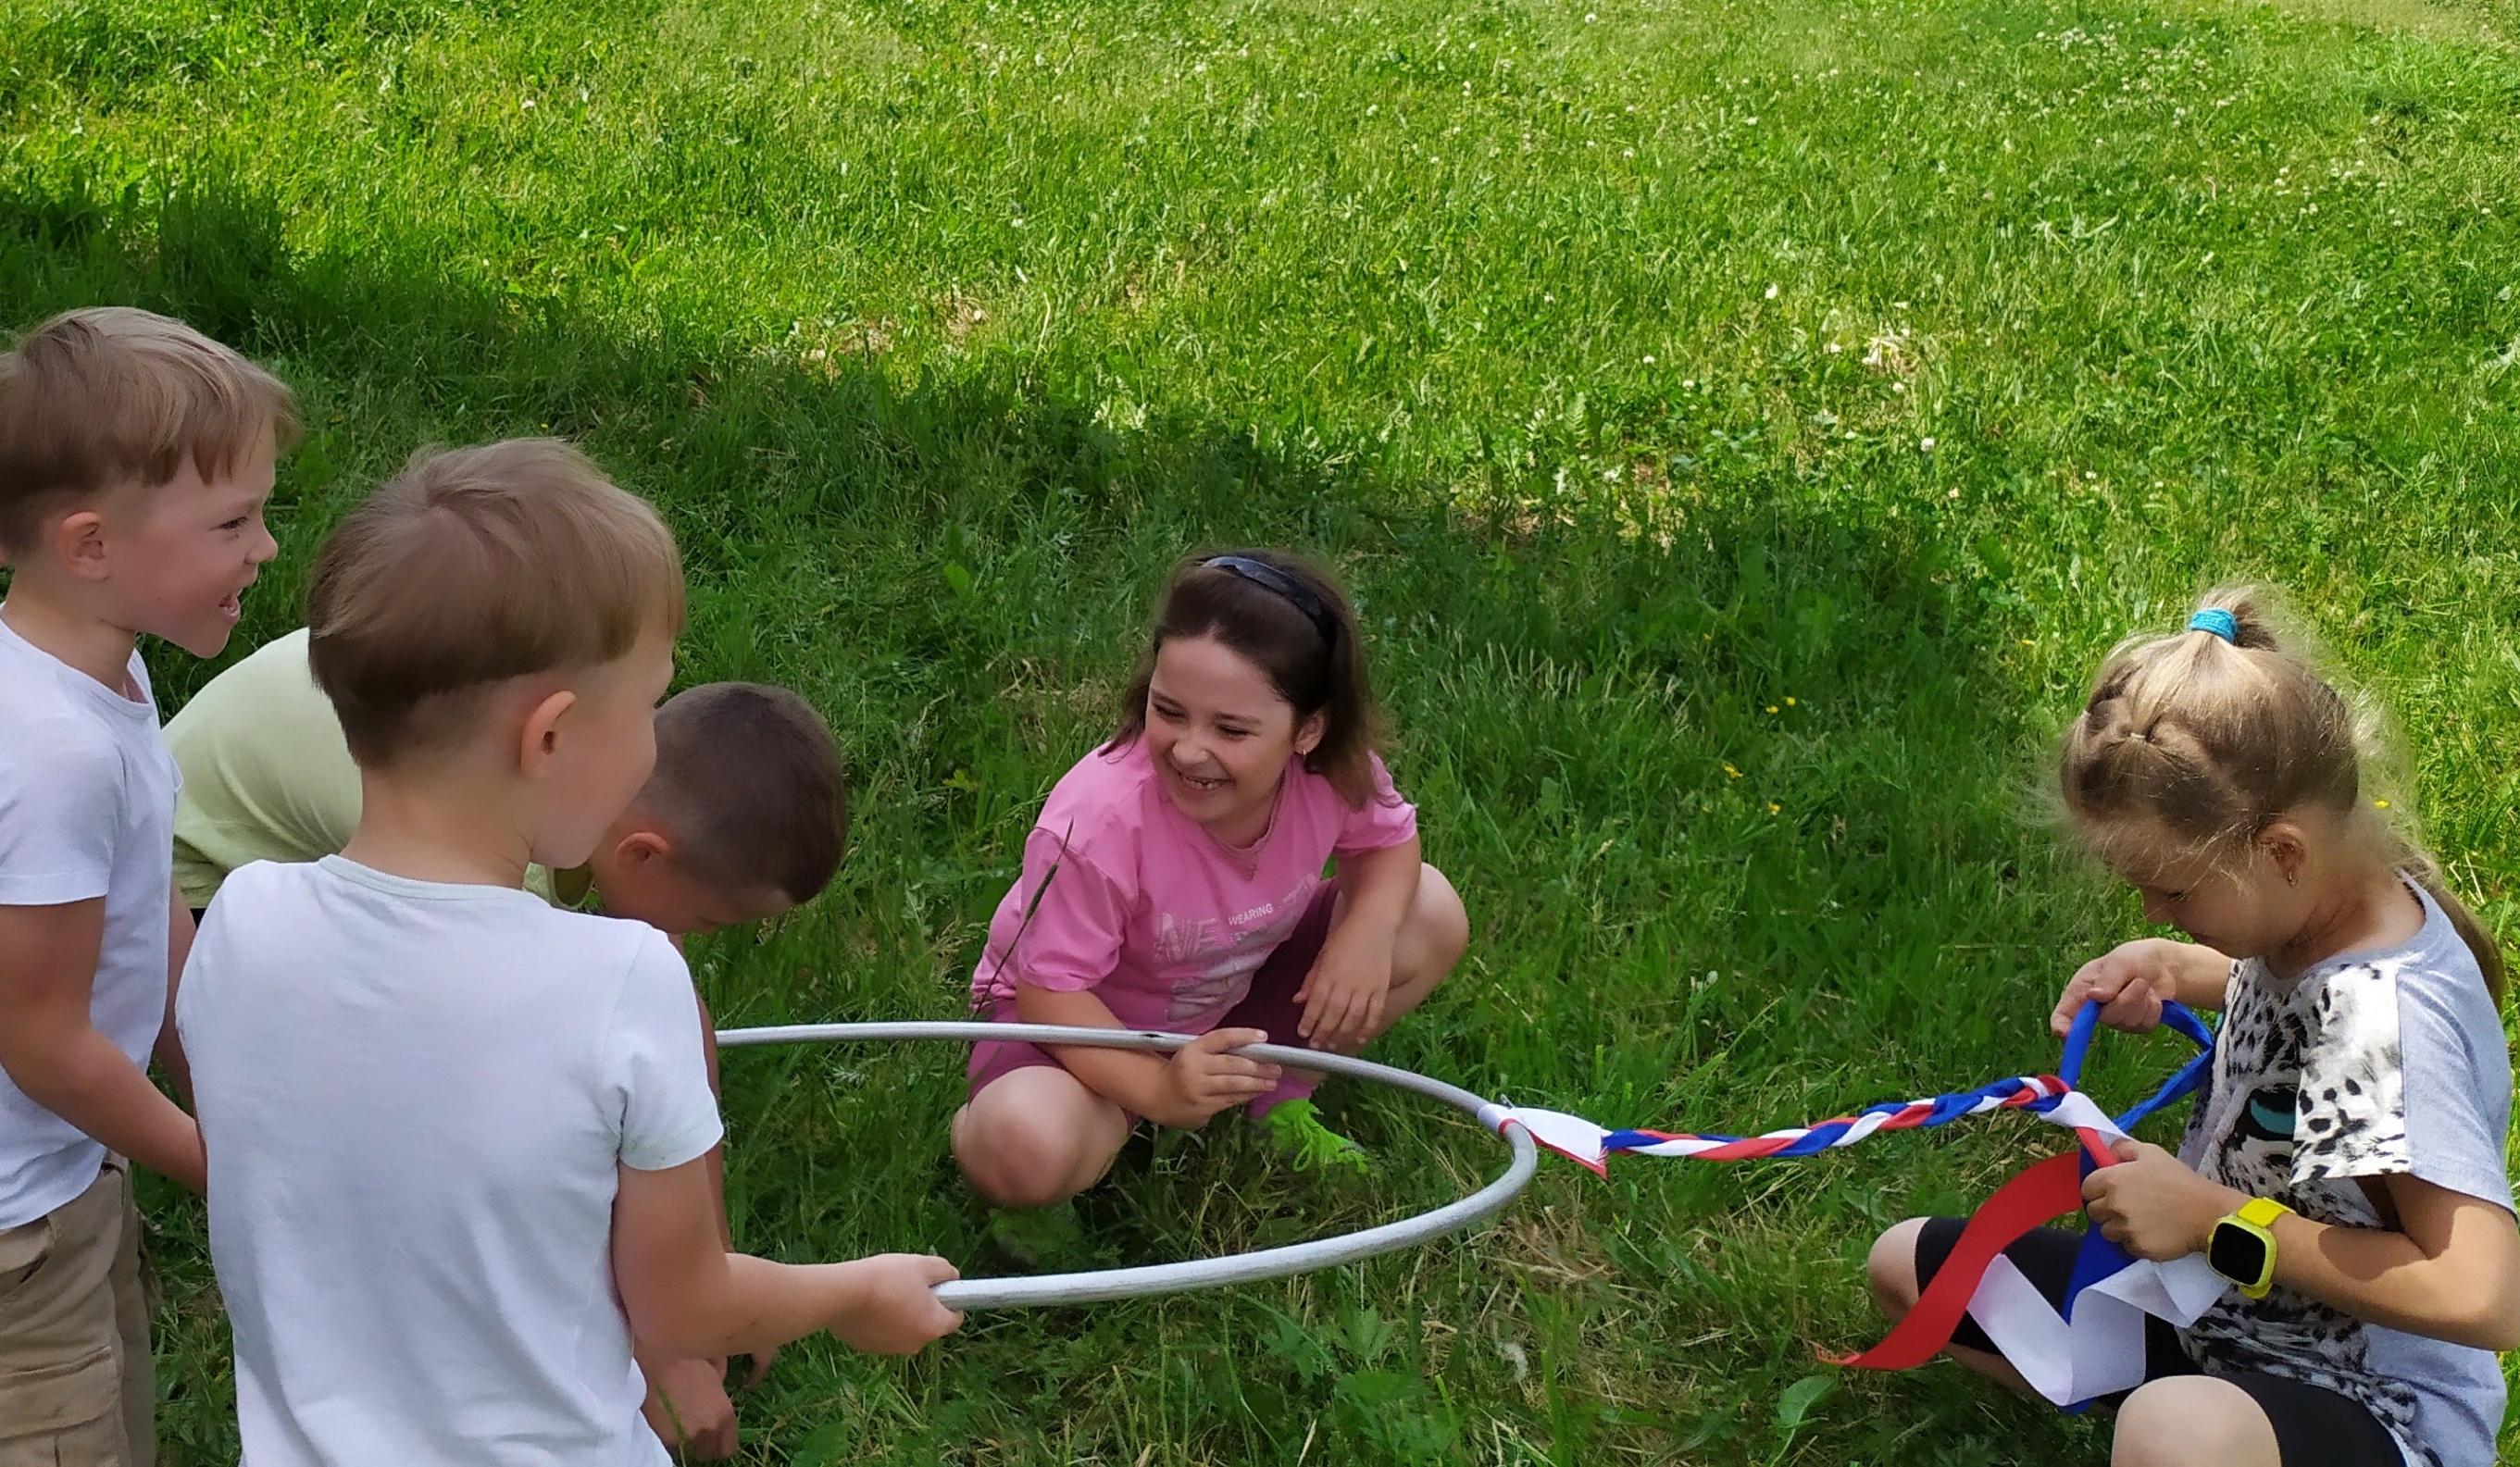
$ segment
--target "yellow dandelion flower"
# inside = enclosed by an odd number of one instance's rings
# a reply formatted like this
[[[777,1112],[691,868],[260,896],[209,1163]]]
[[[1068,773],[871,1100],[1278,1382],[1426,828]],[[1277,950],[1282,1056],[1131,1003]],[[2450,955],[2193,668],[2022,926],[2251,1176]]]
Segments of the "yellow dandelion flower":
[[[1781,807],[1778,802],[1771,801],[1767,805],[1767,812],[1773,816],[1781,814]]]
[[[1789,707],[1798,705],[1795,696],[1789,695],[1783,699],[1785,706]]]
[[[1725,773],[1732,778],[1737,779],[1743,777],[1741,772],[1732,764],[1728,762],[1723,765]]]
[[[1771,715],[1776,715],[1780,711],[1778,705],[1774,704],[1766,705],[1765,711]]]
[[[2391,808],[2391,802],[2384,798],[2374,800],[2374,808],[2381,810],[2386,810]]]

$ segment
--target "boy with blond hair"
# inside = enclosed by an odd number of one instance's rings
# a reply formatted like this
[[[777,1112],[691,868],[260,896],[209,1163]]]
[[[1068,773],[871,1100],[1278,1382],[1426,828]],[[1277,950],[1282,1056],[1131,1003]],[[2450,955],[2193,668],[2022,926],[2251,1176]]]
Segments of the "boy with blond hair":
[[[258,1467],[393,1462],[663,1464],[666,1450],[642,1422],[633,1339],[680,1359],[761,1352],[824,1328],[859,1349],[909,1353],[960,1324],[932,1291],[955,1271],[939,1259],[890,1255],[834,1265],[782,1266],[725,1249],[702,1158],[720,1139],[688,971],[668,938],[649,925],[554,909],[521,889],[527,866],[579,867],[652,773],[656,701],[670,680],[685,600],[676,546],[653,512],[564,443],[520,440],[420,457],[335,529],[309,582],[309,660],[362,773],[362,816],[343,852],[307,865],[252,864],[231,874],[208,912],[176,1003],[208,1156],[211,1254],[234,1326],[244,1452]]]
[[[529,867],[525,888],[561,906],[593,902],[605,914],[642,921],[675,938],[773,917],[815,898],[831,880],[842,857],[849,815],[841,753],[826,722],[808,701],[784,688],[734,682],[700,685],[676,694],[655,710],[656,766],[639,793],[597,842],[586,867],[559,872]],[[306,629],[269,643],[213,679],[167,724],[165,736],[183,778],[175,818],[175,878],[196,912],[206,908],[229,873],[255,861],[311,862],[341,851],[360,822],[361,777],[338,718],[310,671]],[[644,1414],[665,1443],[697,1460],[723,1459],[736,1451],[739,1422],[722,1359],[673,1361],[641,1356],[651,1389]],[[698,1010],[714,1090],[716,1048],[704,1000]],[[707,1157],[714,1192],[722,1198],[722,1146]]]
[[[0,359],[0,559],[12,572],[0,622],[0,1461],[143,1465],[154,1460],[154,1383],[127,1158],[199,1191],[204,1167],[199,1128],[150,1083],[144,1068],[156,1048],[181,1083],[181,1053],[160,1043],[174,974],[192,938],[192,922],[171,882],[170,831],[178,776],[161,742],[152,686],[135,645],[144,632],[204,658],[223,649],[259,567],[277,553],[262,520],[277,455],[298,429],[291,392],[267,373],[182,324],[137,309],[68,311],[34,328]]]

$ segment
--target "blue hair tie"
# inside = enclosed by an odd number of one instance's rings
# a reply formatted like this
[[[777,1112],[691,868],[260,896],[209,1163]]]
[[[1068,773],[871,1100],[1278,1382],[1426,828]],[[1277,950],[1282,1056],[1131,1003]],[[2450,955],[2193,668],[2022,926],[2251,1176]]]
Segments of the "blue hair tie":
[[[2189,631],[2204,631],[2228,644],[2236,645],[2239,629],[2237,618],[2231,611],[2221,608],[2202,608],[2192,614],[2187,625]]]

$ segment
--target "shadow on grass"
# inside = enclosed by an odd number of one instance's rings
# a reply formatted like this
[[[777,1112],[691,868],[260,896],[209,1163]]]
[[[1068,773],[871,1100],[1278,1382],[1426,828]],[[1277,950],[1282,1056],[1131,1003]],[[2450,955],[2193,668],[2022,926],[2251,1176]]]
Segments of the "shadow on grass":
[[[2023,728],[1995,656],[2008,619],[2000,587],[1924,513],[1814,501],[1778,467],[1582,495],[1528,469],[1487,466],[1469,488],[1399,481],[1335,452],[1280,452],[1236,423],[1156,418],[1120,427],[1028,363],[980,358],[909,374],[873,355],[818,359],[575,301],[498,296],[455,284],[416,238],[393,259],[301,252],[268,200],[206,177],[162,200],[0,174],[0,289],[23,324],[72,303],[126,301],[169,312],[280,368],[302,390],[312,432],[282,474],[283,543],[236,653],[293,623],[296,590],[320,531],[415,445],[533,431],[572,435],[662,508],[682,539],[695,589],[686,676],[783,680],[818,699],[858,760],[859,840],[837,896],[756,942],[704,949],[698,965],[722,1022],[948,1013],[1041,791],[1102,732],[1161,571],[1188,546],[1267,541],[1313,548],[1342,565],[1360,595],[1398,735],[1393,764],[1425,812],[1430,851],[1468,895],[1481,942],[1463,980],[1383,1047],[1393,1062],[1623,1121],[1744,1129],[1802,1118],[1733,1111],[1881,1068],[1883,1044],[1950,1002],[1955,945],[2018,936],[2011,749]],[[790,1054],[729,1065],[737,1226],[768,1250],[929,1246],[976,1259],[975,1216],[938,1160],[960,1071],[936,1055]],[[1129,1262],[1283,1241],[1267,1204],[1291,1201],[1323,1232],[1417,1210],[1490,1164],[1482,1142],[1458,1134],[1420,1177],[1399,1165],[1369,1189],[1279,1184],[1189,1156],[1128,1184],[1137,1212],[1098,1205],[1099,1246]],[[926,1378],[921,1440],[965,1455],[1067,1400],[1075,1377],[1173,1307],[1146,1305],[980,1329]],[[1222,1403],[1155,1411],[1186,1447],[1238,1460],[1293,1459],[1329,1385],[1303,1363],[1238,1370],[1214,1328],[1173,1345],[1190,1376],[1232,1375]],[[168,1440],[205,1459],[233,1451],[227,1366],[195,1212],[168,1198],[162,1254],[177,1345]],[[1645,1174],[1613,1186],[1552,1177],[1541,1192],[1577,1222],[1627,1202],[1667,1223],[1762,1226],[1810,1203],[1735,1178]],[[1584,1441],[1670,1445],[1689,1400],[1653,1418],[1621,1416],[1578,1379],[1535,1406],[1517,1390],[1462,1408],[1515,1416],[1580,1457]],[[1331,1429],[1369,1457],[1442,1457],[1459,1437],[1436,1406],[1348,1393]],[[818,1420],[870,1408],[837,1364],[774,1400],[768,1433],[806,1461]],[[1720,1263],[1680,1285],[1653,1329],[1675,1339],[1740,1309]],[[1376,1099],[1349,1113],[1382,1156],[1407,1156],[1424,1114]],[[1994,1027],[1982,1012],[1913,1042],[1921,1072],[1983,1048]],[[1803,1368],[1797,1340],[1731,1346],[1726,1367],[1771,1384]],[[1350,1351],[1342,1381],[1433,1349],[1419,1336],[1377,1355]],[[1581,1333],[1623,1306],[1579,1294],[1568,1328]],[[1859,1205],[1807,1215],[1852,1227],[1879,1221]],[[1544,1246],[1509,1224],[1494,1247],[1509,1255]],[[171,703],[210,669],[167,668]],[[1664,1368],[1650,1348],[1619,1369],[1642,1380]],[[1276,1191],[1238,1212],[1209,1194]]]

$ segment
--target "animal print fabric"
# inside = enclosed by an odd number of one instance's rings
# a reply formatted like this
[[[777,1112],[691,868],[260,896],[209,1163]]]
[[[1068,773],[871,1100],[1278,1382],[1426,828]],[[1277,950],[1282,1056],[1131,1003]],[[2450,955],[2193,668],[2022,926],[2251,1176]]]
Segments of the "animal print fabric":
[[[2509,1114],[2509,1066],[2498,1020],[2471,956],[2436,906],[2418,893],[2426,911],[2426,926],[2403,952],[2346,955],[2281,983],[2257,959],[2234,964],[2211,1079],[2196,1102],[2181,1156],[2199,1173],[2251,1195],[2273,1198],[2313,1221],[2357,1228],[2388,1225],[2374,1200],[2380,1178],[2408,1175],[2510,1206],[2501,1154]],[[2501,1375],[2491,1355],[2366,1324],[2325,1304],[2279,1286],[2258,1302],[2231,1291],[2182,1335],[2186,1351],[2208,1372],[2261,1371],[2331,1390],[2365,1406],[2421,1467],[2491,1463],[2503,1404]],[[2415,1108],[2408,1095],[2419,1085],[2465,1102]]]

